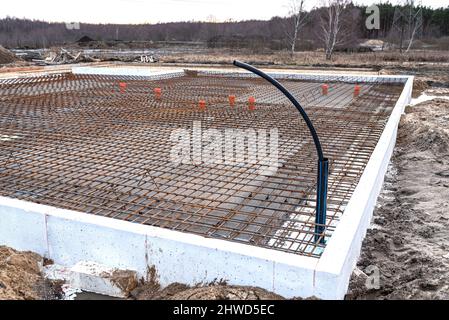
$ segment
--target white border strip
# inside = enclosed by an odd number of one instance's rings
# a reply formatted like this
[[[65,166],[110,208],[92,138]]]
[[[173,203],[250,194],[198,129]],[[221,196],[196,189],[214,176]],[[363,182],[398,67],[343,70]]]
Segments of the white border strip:
[[[389,83],[404,83],[408,80],[408,76],[393,76],[389,75],[381,76],[377,76],[354,74],[337,75],[333,74],[291,73],[267,73],[271,76],[277,79],[287,79],[311,81],[324,82],[344,82],[355,83],[359,82],[364,83],[382,82]],[[109,75],[112,76],[134,76],[149,77],[157,79],[177,77],[185,75],[185,71],[181,69],[169,71],[154,71],[150,68],[141,68],[137,67],[133,68],[127,67],[114,68],[106,67],[73,67],[71,71],[75,74]],[[212,76],[248,78],[256,78],[257,76],[252,73],[240,70],[236,68],[235,71],[223,72],[225,71],[201,70],[193,70],[200,75],[207,76]]]
[[[157,80],[173,78],[178,77],[185,75],[183,69],[179,69],[167,71],[154,71],[150,68],[121,68],[99,67],[72,67],[72,73],[75,74],[100,75],[118,76],[137,77],[142,77],[151,78],[151,80]]]
[[[386,83],[406,83],[408,76],[390,76],[392,75],[378,76],[369,75],[351,74],[339,75],[331,74],[293,73],[273,73],[271,72],[267,74],[276,79],[295,80],[300,80],[322,82],[328,82],[369,83],[377,83],[381,82]],[[244,71],[238,71],[233,72],[207,71],[199,71],[198,75],[211,76],[232,77],[247,78],[257,78],[258,76],[252,73]]]

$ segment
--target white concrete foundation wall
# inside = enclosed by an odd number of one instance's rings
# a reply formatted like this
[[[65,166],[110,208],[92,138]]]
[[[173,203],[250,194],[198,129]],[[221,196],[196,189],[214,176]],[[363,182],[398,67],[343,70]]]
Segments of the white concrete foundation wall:
[[[144,225],[36,204],[15,199],[0,197],[0,245],[6,245],[19,250],[31,250],[51,259],[56,263],[70,267],[81,261],[91,261],[113,268],[135,270],[139,277],[157,281],[163,286],[176,282],[192,285],[224,280],[230,284],[258,286],[289,298],[314,296],[325,299],[343,299],[346,292],[350,277],[360,252],[361,244],[371,220],[372,214],[396,140],[397,127],[405,106],[410,102],[413,82],[413,77],[397,77],[397,82],[406,82],[402,93],[347,207],[320,259],[308,257],[221,240],[208,238]],[[153,269],[156,273],[155,278],[150,279]]]
[[[106,75],[113,76],[143,77],[147,77],[152,78],[149,80],[157,80],[173,78],[178,77],[185,75],[184,71],[181,69],[172,70],[168,71],[154,70],[151,68],[126,68],[122,67],[118,68],[108,67],[72,67],[72,73],[75,74]]]
[[[313,295],[313,278],[317,259],[234,243],[222,240],[208,239],[199,236],[108,218],[36,204],[15,199],[0,197],[0,244],[12,247],[18,250],[31,250],[53,260],[57,264],[72,266],[81,261],[92,261],[113,268],[135,270],[139,276],[149,280],[156,280],[163,286],[176,282],[188,284],[208,283],[220,280],[227,280],[230,284],[259,286],[268,290],[277,292],[288,297]],[[150,279],[152,269],[156,271],[156,279]]]
[[[295,73],[293,69],[291,73],[276,73],[270,72],[269,75],[277,79],[289,79],[311,81],[324,82],[371,83],[387,82],[390,83],[404,83],[408,80],[409,76],[404,76],[384,75],[380,76],[353,74],[338,75],[332,74],[313,74]],[[148,77],[152,80],[173,78],[182,76],[186,74],[184,69],[180,69],[163,71],[149,67],[139,67],[121,67],[117,68],[109,67],[72,67],[72,73],[77,74],[107,75],[111,76],[134,77]],[[235,68],[230,72],[206,70],[208,71],[195,70],[198,75],[211,76],[217,76],[226,77],[235,76],[243,78],[257,78],[258,76],[238,68]]]
[[[288,79],[310,81],[327,83],[328,82],[364,83],[379,83],[383,82],[394,83],[404,83],[408,80],[408,76],[397,76],[391,75],[375,76],[371,75],[349,74],[342,75],[330,74],[316,74],[294,73],[279,73],[269,72],[267,74],[274,78],[288,80]],[[199,71],[198,74],[208,76],[224,77],[237,76],[243,78],[257,78],[258,76],[252,73],[245,71],[240,71],[241,69],[236,68],[235,71],[228,72],[216,71]]]

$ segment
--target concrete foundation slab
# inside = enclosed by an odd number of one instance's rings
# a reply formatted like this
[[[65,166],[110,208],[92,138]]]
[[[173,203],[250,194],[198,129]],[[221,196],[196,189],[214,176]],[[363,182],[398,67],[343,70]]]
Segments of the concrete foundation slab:
[[[328,80],[342,82],[341,99],[334,96],[342,104],[331,111],[344,110],[344,105],[350,100],[354,109],[358,108],[375,118],[392,108],[385,124],[365,133],[367,137],[380,135],[371,149],[360,149],[363,143],[353,136],[346,137],[345,152],[338,153],[338,157],[349,158],[358,170],[348,170],[348,162],[336,163],[332,180],[334,205],[331,201],[326,245],[308,251],[304,216],[313,217],[313,199],[306,198],[300,213],[284,209],[289,214],[277,215],[261,211],[264,218],[283,219],[284,223],[273,225],[275,232],[265,234],[269,241],[253,242],[265,229],[249,225],[243,236],[230,236],[236,232],[223,232],[229,227],[210,233],[202,233],[202,228],[185,227],[178,221],[169,228],[137,223],[147,217],[137,217],[127,221],[119,214],[113,218],[97,214],[106,208],[99,205],[95,213],[81,210],[69,210],[50,205],[35,204],[28,190],[17,190],[14,195],[0,197],[0,243],[21,250],[32,250],[70,268],[82,261],[90,261],[112,268],[135,270],[137,277],[159,281],[162,286],[175,282],[194,284],[224,280],[231,284],[258,286],[289,298],[297,296],[304,297],[314,296],[326,299],[342,299],[346,291],[350,275],[358,257],[362,240],[370,221],[373,210],[395,142],[398,123],[405,106],[410,101],[413,77],[367,77],[353,76],[339,77],[331,76]],[[383,102],[374,109],[364,104],[347,98],[351,91],[351,83],[358,79],[374,85],[392,83],[403,86],[399,99],[389,108],[389,102]],[[281,172],[276,181],[259,181],[254,190],[260,190],[261,195],[273,195],[279,187],[279,182],[289,177]],[[251,216],[249,209],[258,207],[263,199],[255,198],[231,205],[240,209],[237,227],[241,230],[241,217]],[[286,199],[293,198],[302,189],[291,189],[289,194],[277,194],[271,205],[284,203]],[[330,152],[339,146],[335,132],[324,133]],[[288,80],[321,81],[326,75],[313,76],[288,75]],[[160,212],[179,212],[180,208],[172,204],[159,207],[153,213],[160,216]],[[188,184],[169,185],[173,178],[167,171],[167,188],[189,190]],[[6,170],[21,170],[30,164],[24,157],[22,166],[12,166],[8,156]],[[310,101],[310,107],[330,112],[325,105],[319,105],[322,97]],[[278,103],[275,97],[263,96],[263,90],[258,88],[266,103]],[[349,201],[341,201],[342,205],[336,205],[339,195],[345,195]],[[357,156],[366,157],[366,165],[359,163]],[[213,216],[202,215],[208,218],[225,217],[212,211]],[[185,214],[193,208],[185,205],[181,208]],[[249,192],[243,191],[232,195],[238,198]],[[375,89],[372,94],[381,97],[383,92]],[[16,139],[0,142],[12,146]],[[33,188],[28,182],[23,181],[22,187]],[[216,77],[221,75],[205,73],[204,77]],[[235,172],[235,177],[239,178],[243,174]],[[47,95],[57,88],[49,88]],[[354,155],[355,150],[363,150],[358,154]],[[181,216],[185,223],[188,216]],[[114,158],[114,166],[120,170]],[[128,70],[127,76],[134,76]],[[292,146],[287,143],[286,150]],[[10,181],[5,179],[5,186]],[[270,210],[277,210],[275,205]]]

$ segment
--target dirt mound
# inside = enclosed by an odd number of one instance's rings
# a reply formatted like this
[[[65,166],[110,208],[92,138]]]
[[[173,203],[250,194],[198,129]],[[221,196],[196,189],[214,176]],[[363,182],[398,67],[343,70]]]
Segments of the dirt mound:
[[[418,97],[426,90],[430,88],[430,87],[427,81],[416,79],[415,79],[413,83],[413,89],[412,94],[413,98],[417,98]]]
[[[195,288],[185,290],[173,295],[170,299],[173,300],[279,300],[284,298],[280,296],[260,288],[252,287],[230,286],[218,285]]]
[[[19,252],[9,248],[2,246],[0,248],[0,300],[10,299],[19,300],[40,299],[41,297],[39,285],[43,280],[41,273],[42,258],[37,254],[30,252]]]
[[[432,150],[435,155],[444,155],[448,154],[449,136],[449,101],[444,99],[436,99],[419,104],[413,107],[407,107],[406,114],[401,120],[398,139],[405,145],[410,145],[411,148],[420,151]]]
[[[21,60],[13,54],[13,53],[1,46],[0,47],[0,65],[12,63]]]
[[[279,300],[284,298],[261,288],[240,286],[232,286],[221,284],[194,287],[192,288],[182,284],[174,283],[161,290],[157,286],[151,285],[145,285],[141,287],[133,293],[135,298],[139,300]]]
[[[354,273],[349,288],[347,299],[449,299],[449,235],[447,231],[449,227],[449,169],[449,152],[447,148],[449,141],[449,100],[433,100],[412,107],[408,107],[400,125],[397,147],[385,181],[384,187],[375,210],[373,224],[364,241],[358,267],[361,272]],[[369,274],[373,267],[378,268],[380,279],[379,287],[366,286]]]
[[[62,283],[56,281],[54,282],[45,279],[41,272],[43,262],[43,258],[37,254],[32,252],[20,252],[4,246],[0,246],[0,300],[39,300],[43,299],[48,300],[60,299],[62,294],[60,287]]]

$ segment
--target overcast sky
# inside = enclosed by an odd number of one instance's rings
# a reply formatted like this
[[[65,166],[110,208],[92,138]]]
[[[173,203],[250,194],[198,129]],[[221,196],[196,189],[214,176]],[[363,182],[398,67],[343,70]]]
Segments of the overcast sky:
[[[10,16],[12,17],[37,19],[50,21],[65,22],[116,23],[149,23],[198,20],[205,21],[245,20],[250,19],[269,19],[274,16],[285,16],[288,11],[287,5],[290,0],[105,0],[101,1],[95,0],[70,0],[66,1],[42,0],[1,0],[0,11],[0,17]],[[426,5],[436,7],[445,7],[449,5],[449,0],[422,0]],[[306,0],[309,8],[319,4],[321,0]],[[375,0],[355,0],[356,3],[370,4],[380,2]],[[391,2],[396,3],[401,0],[391,0]]]

